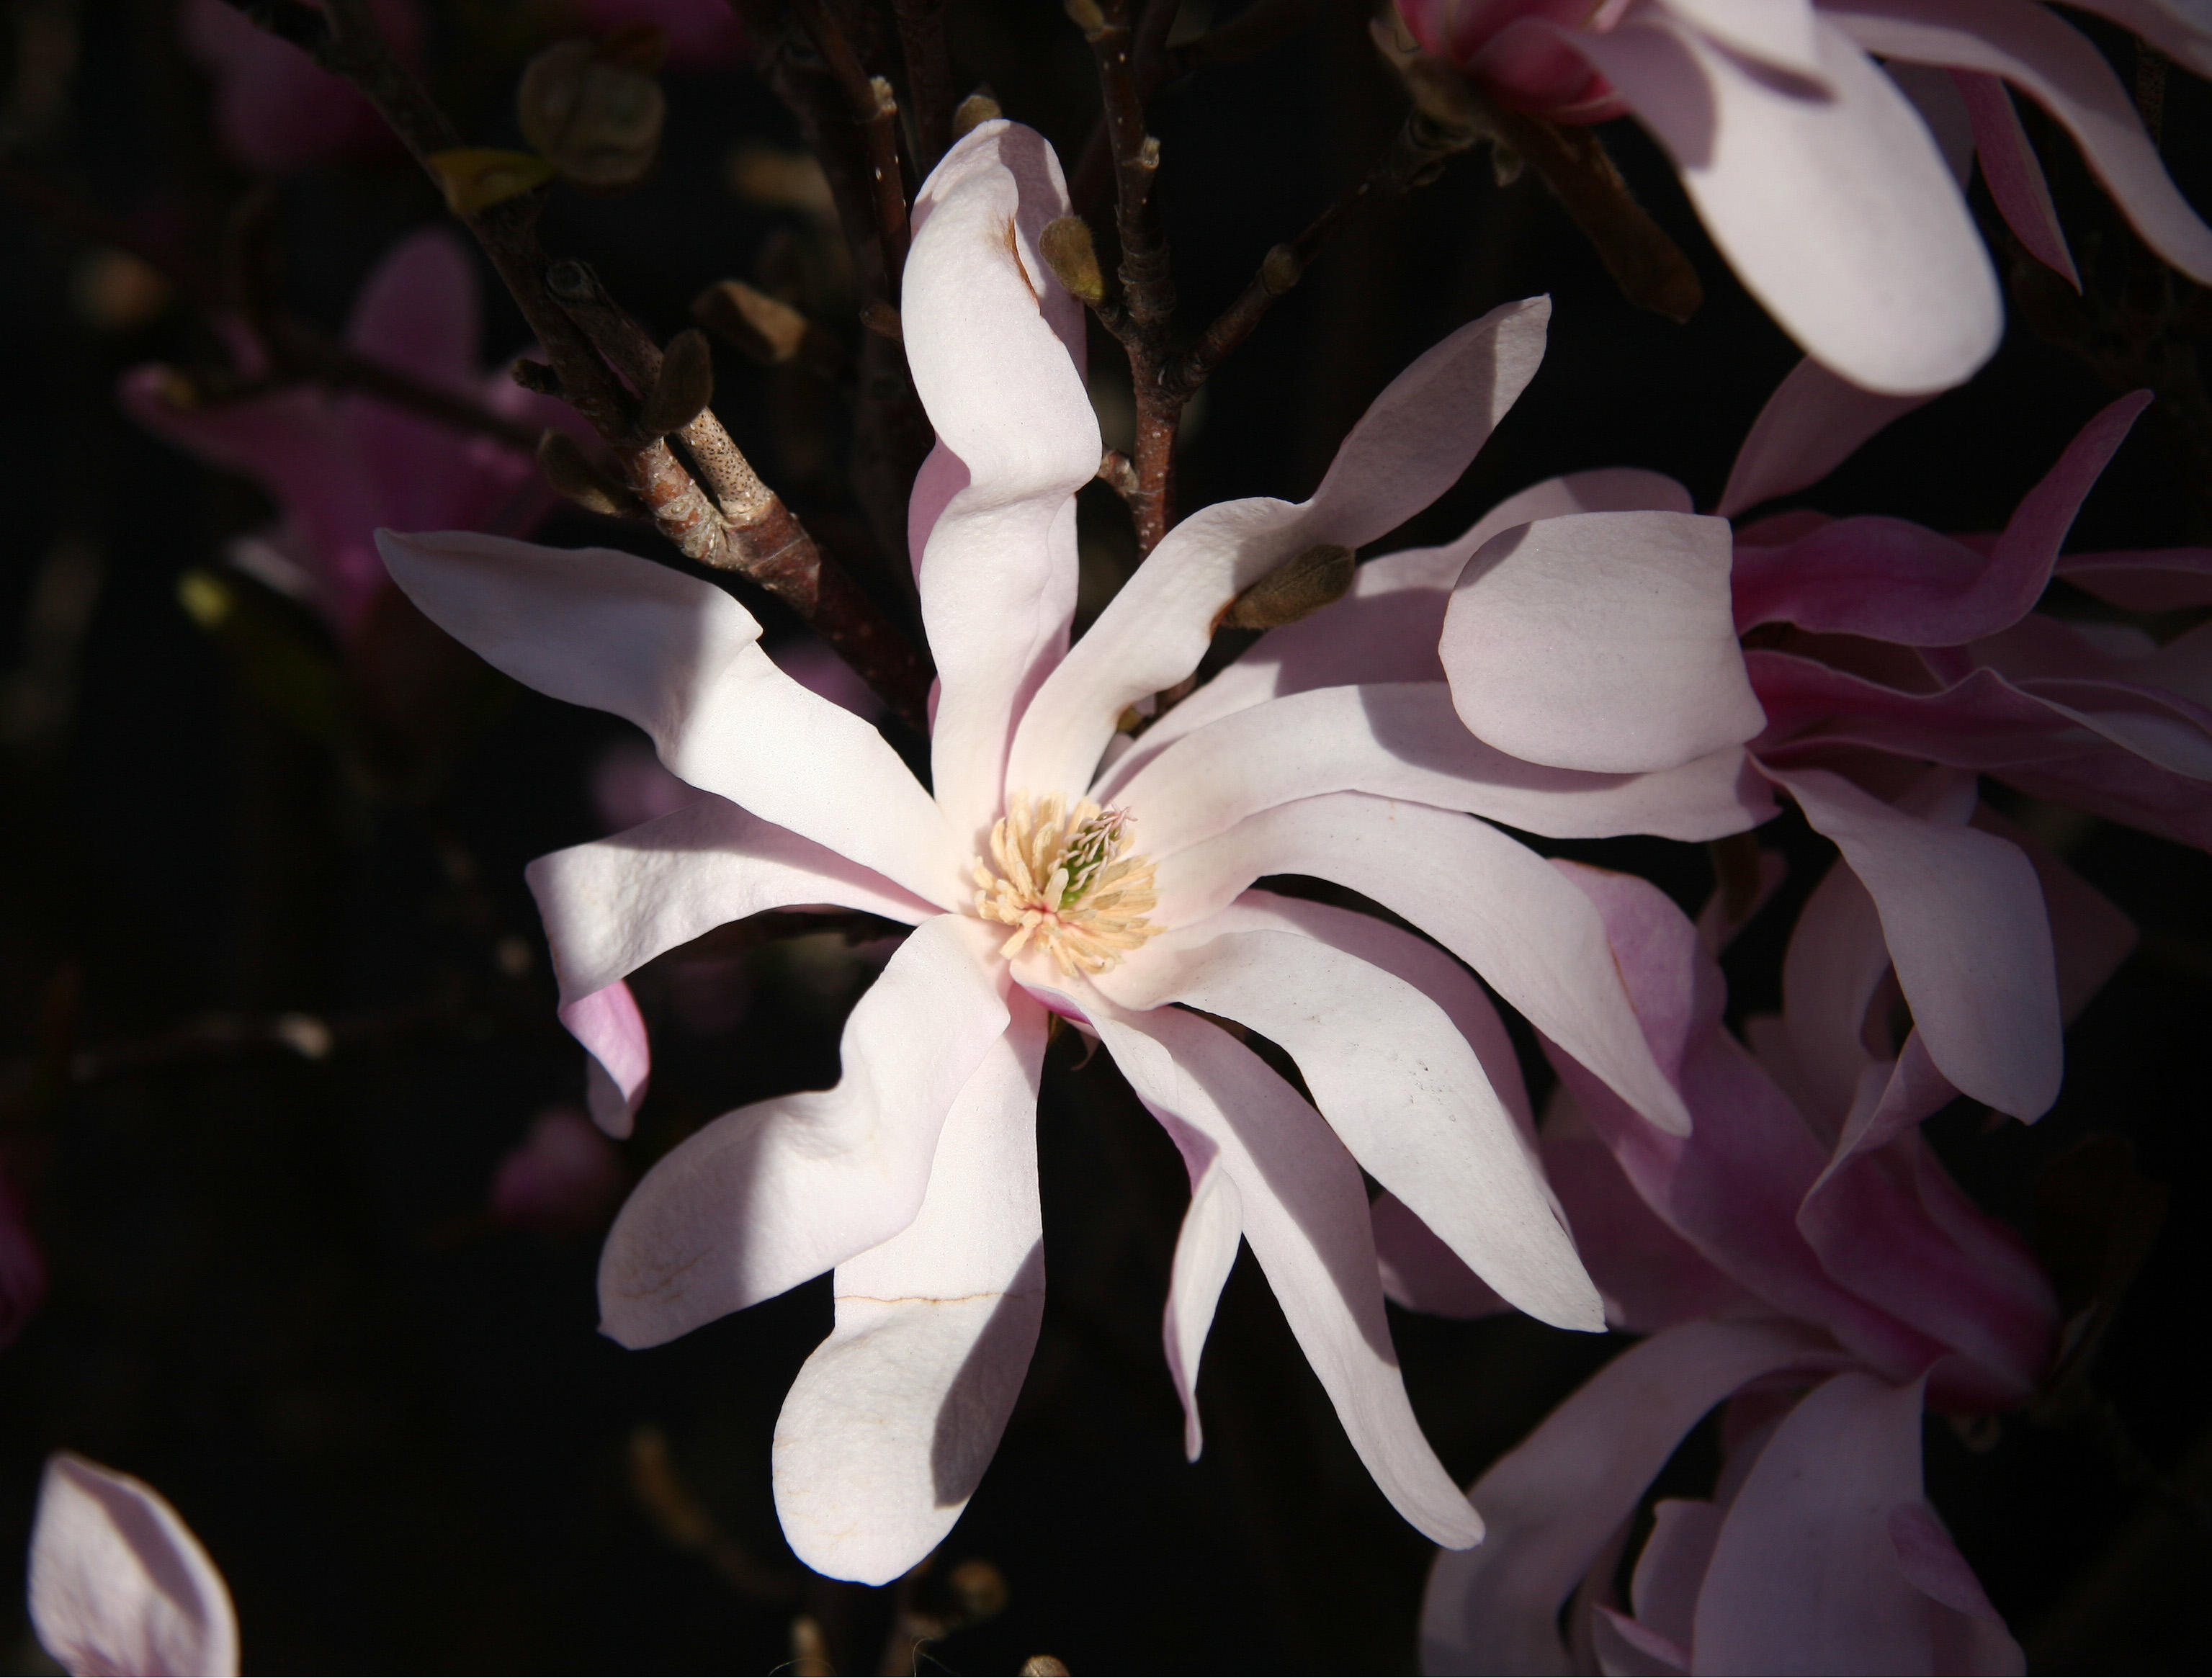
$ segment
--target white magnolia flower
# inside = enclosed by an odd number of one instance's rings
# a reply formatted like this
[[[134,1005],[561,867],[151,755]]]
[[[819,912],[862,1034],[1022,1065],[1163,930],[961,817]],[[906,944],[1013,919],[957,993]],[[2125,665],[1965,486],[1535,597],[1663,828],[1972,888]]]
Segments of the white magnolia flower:
[[[1364,565],[1349,599],[1262,641],[1132,745],[1115,732],[1127,708],[1191,674],[1234,596],[1316,545],[1371,544],[1449,488],[1537,367],[1548,307],[1507,306],[1438,344],[1376,400],[1308,502],[1251,499],[1199,511],[1164,541],[1078,644],[1069,645],[1077,575],[1074,496],[1102,450],[1081,373],[1081,313],[1036,255],[1039,230],[1067,207],[1057,161],[1034,132],[993,121],[957,144],[920,194],[902,308],[907,351],[939,441],[916,482],[911,521],[922,612],[939,672],[927,790],[872,727],[789,680],[761,652],[756,621],[722,591],[636,557],[462,534],[383,538],[392,574],[432,618],[524,683],[636,720],[699,801],[637,829],[532,865],[570,1025],[599,1060],[600,1112],[621,1129],[643,1086],[647,1047],[623,977],[659,952],[757,911],[826,903],[877,913],[915,927],[848,1021],[838,1086],[758,1103],[717,1119],[654,1166],[616,1222],[600,1271],[605,1331],[629,1346],[657,1344],[834,1268],[836,1325],[792,1388],[775,1442],[776,1501],[794,1550],[823,1572],[878,1582],[898,1576],[945,1535],[992,1456],[1036,1340],[1043,1294],[1034,1108],[1050,1014],[1096,1035],[1183,1152],[1194,1186],[1167,1301],[1166,1351],[1199,1445],[1192,1392],[1205,1334],[1240,1240],[1249,1242],[1361,1457],[1407,1518],[1443,1545],[1474,1543],[1481,1524],[1421,1437],[1391,1352],[1361,1170],[1390,1188],[1507,1299],[1549,1322],[1598,1329],[1602,1313],[1500,1087],[1520,1094],[1498,1015],[1455,955],[1641,1112],[1680,1128],[1681,1102],[1650,1055],[1589,899],[1490,819],[1559,837],[1647,832],[1697,840],[1747,827],[1767,810],[1739,745],[1759,727],[1729,620],[1727,526],[1691,516],[1680,488],[1644,473],[1589,473],[1520,495],[1453,544]],[[1468,690],[1486,741],[1459,720],[1435,648],[1446,609],[1486,617],[1501,668],[1544,675],[1526,699]],[[1433,945],[1374,917],[1249,889],[1277,874],[1316,875],[1364,894],[1430,933]],[[1319,1111],[1231,1035],[1180,1003],[1247,1024],[1293,1057]]]

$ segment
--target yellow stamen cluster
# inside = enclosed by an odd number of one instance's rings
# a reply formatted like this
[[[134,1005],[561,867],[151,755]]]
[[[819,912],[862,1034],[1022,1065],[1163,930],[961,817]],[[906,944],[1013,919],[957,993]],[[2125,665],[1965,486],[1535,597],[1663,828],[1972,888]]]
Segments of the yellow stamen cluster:
[[[1038,799],[1015,793],[992,831],[991,848],[996,871],[978,858],[973,870],[979,915],[1017,928],[1001,949],[1012,959],[1033,939],[1067,976],[1105,972],[1159,930],[1146,918],[1157,903],[1152,862],[1128,854],[1131,819],[1125,810],[1105,809],[1085,799],[1069,811],[1057,793]]]

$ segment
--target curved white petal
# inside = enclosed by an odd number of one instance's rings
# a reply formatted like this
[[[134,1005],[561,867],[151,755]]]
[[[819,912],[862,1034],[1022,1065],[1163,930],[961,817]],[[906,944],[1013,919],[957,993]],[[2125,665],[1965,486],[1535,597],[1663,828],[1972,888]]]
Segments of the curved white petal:
[[[1820,1357],[1820,1337],[1796,1322],[1698,1321],[1664,1331],[1613,1359],[1554,1411],[1534,1433],[1483,1475],[1468,1494],[1489,1517],[1492,1535],[1479,1551],[1438,1556],[1425,1596],[1420,1627],[1423,1670],[1434,1674],[1563,1674],[1571,1670],[1558,1626],[1561,1608],[1686,1434],[1714,1406],[1750,1380]]]
[[[1047,1017],[1036,1001],[1018,993],[1008,1002],[1012,1022],[964,1085],[944,1122],[921,1210],[903,1231],[836,1268],[836,1327],[803,1366],[783,1405],[775,1438],[774,1494],[785,1535],[799,1558],[818,1573],[880,1585],[897,1578],[925,1557],[950,1531],[990,1462],[1030,1363],[1042,1313],[1044,1276],[1036,1154],[1036,1098]]]
[[[1307,1359],[1331,1399],[1354,1447],[1386,1496],[1409,1522],[1439,1544],[1458,1548],[1480,1541],[1483,1524],[1436,1459],[1412,1411],[1390,1342],[1364,1186],[1353,1160],[1320,1116],[1252,1053],[1215,1025],[1179,1009],[1128,1013],[1085,987],[1079,1003],[1140,1099],[1177,1139],[1186,1155],[1218,1155],[1219,1167],[1236,1185],[1241,1225]]]
[[[67,1671],[80,1675],[127,1674],[200,1678],[206,1675],[237,1675],[240,1666],[235,1612],[222,1576],[200,1543],[164,1499],[143,1482],[66,1451],[52,1454],[46,1466],[32,1538],[28,1572],[28,1610],[40,1643]]]
[[[1831,21],[1825,6],[1814,21],[1825,93],[1762,73],[1660,13],[1641,12],[1612,32],[1561,31],[1559,36],[1602,74],[1670,154],[1705,223],[1747,288],[1808,352],[1848,379],[1873,391],[1905,395],[1959,385],[1990,356],[2002,331],[2002,312],[1996,277],[1959,189],[1922,120],[1900,90]]]
[[[2024,1121],[2039,1116],[2056,1100],[2062,1072],[2061,1021],[2050,928],[2034,868],[2017,849],[1993,836],[1960,824],[1971,809],[1971,781],[1964,806],[1923,818],[1884,803],[1834,773],[1810,769],[1780,770],[1766,770],[1796,799],[1811,825],[1835,842],[1874,899],[1899,980],[1932,1061],[1957,1089]]]
[[[721,926],[768,910],[812,904],[835,904],[916,925],[936,913],[927,903],[836,852],[711,795],[623,833],[538,857],[525,871],[544,922],[562,1001],[570,1002],[622,979],[652,958]]]
[[[1191,1163],[1192,1191],[1173,1254],[1163,1335],[1167,1359],[1185,1417],[1184,1448],[1187,1460],[1195,1462],[1202,1451],[1203,1434],[1195,1390],[1204,1343],[1243,1237],[1243,1214],[1235,1181],[1218,1153],[1202,1165]]]
[[[1678,768],[1643,775],[1596,775],[1531,763],[1469,735],[1441,682],[1314,689],[1242,709],[1188,735],[1152,761],[1112,796],[1133,815],[1134,847],[1158,859],[1215,836],[1261,811],[1305,798],[1348,790],[1459,810],[1553,837],[1609,837],[1633,832],[1699,841],[1746,830],[1767,818],[1772,808],[1740,748],[1729,747]]]
[[[1822,9],[1864,48],[1889,57],[1996,75],[2026,92],[2069,131],[2089,164],[2143,240],[2163,258],[2201,283],[2212,283],[2212,227],[2208,227],[2175,187],[2141,122],[2131,99],[2096,47],[2047,8],[2027,0],[1838,0]]]
[[[1432,347],[1387,387],[1348,435],[1312,499],[1297,506],[1264,497],[1217,504],[1193,514],[1168,534],[1048,678],[1022,720],[1009,765],[1009,787],[1078,796],[1090,782],[1123,708],[1188,677],[1204,655],[1220,614],[1243,589],[1311,546],[1331,543],[1357,548],[1381,538],[1431,502],[1456,480],[1536,370],[1543,349],[1549,300],[1540,298],[1500,307]]]
[[[1736,637],[1729,587],[1732,538],[1726,520],[1669,512],[1589,513],[1541,520],[1496,536],[1468,562],[1448,607],[1439,649],[1459,716],[1480,739],[1527,761],[1602,774],[1670,769],[1755,737],[1765,718],[1751,689]]]
[[[1866,391],[1808,357],[1786,376],[1760,410],[1737,454],[1715,512],[1731,519],[1763,502],[1802,489],[1822,479],[1890,423],[1924,404],[1934,394],[1882,395]]]
[[[1817,82],[1823,75],[1814,27],[1814,10],[1810,0],[1660,0],[1665,9],[1709,37],[1740,54]]]
[[[1554,1326],[1602,1332],[1603,1308],[1553,1207],[1534,1152],[1491,1086],[1480,1059],[1440,1006],[1414,986],[1336,948],[1288,930],[1220,931],[1206,923],[1159,939],[1098,984],[1121,1006],[1146,1010],[1177,1001],[1239,1022],[1274,1042],[1296,1061],[1317,1107],[1363,1169],[1412,1208],[1462,1260],[1511,1304]]]
[[[971,918],[945,915],[926,923],[903,942],[848,1018],[841,1042],[842,1077],[834,1090],[787,1095],[740,1109],[714,1121],[654,1164],[617,1217],[602,1255],[599,1279],[604,1332],[630,1347],[657,1344],[784,1291],[884,1242],[912,1222],[922,1203],[940,1130],[958,1094],[1008,1024],[1003,967],[993,961],[990,935]]]
[[[938,511],[918,559],[921,612],[941,684],[932,727],[933,787],[955,833],[965,839],[998,813],[1014,721],[1065,648],[1077,587],[1073,493],[1097,472],[1103,445],[1073,347],[1082,344],[1081,309],[1036,253],[1043,225],[1069,210],[1065,185],[1050,148],[1035,131],[997,120],[980,125],[952,147],[916,198],[916,233],[903,276],[901,314],[907,360],[939,442],[965,468],[965,480]],[[942,493],[934,476],[915,495],[934,502]]]
[[[1581,512],[1639,510],[1692,511],[1690,495],[1675,480],[1639,468],[1593,470],[1545,481],[1504,500],[1449,544],[1384,555],[1358,566],[1350,593],[1331,609],[1267,635],[1139,737],[1132,749],[1116,762],[1094,795],[1104,799],[1168,745],[1199,727],[1261,702],[1316,688],[1378,683],[1440,681],[1444,676],[1436,649],[1451,589],[1468,558],[1495,534],[1535,520]]]
[[[2120,24],[2203,76],[2212,76],[2212,9],[2204,0],[2069,0],[2069,3]]]
[[[1475,818],[1356,793],[1336,793],[1279,806],[1158,863],[1161,924],[1185,926],[1224,907],[1261,876],[1304,873],[1350,887],[1405,918],[1467,963],[1533,1024],[1662,1129],[1685,1134],[1691,1122],[1680,1096],[1656,1061],[1625,991],[1599,912],[1568,880],[1532,851]]]
[[[2067,280],[2077,293],[2082,289],[2044,172],[2005,86],[1998,78],[1974,71],[1959,70],[1951,74],[1971,118],[1975,153],[1979,157],[1983,176],[2000,214],[2029,253]]]
[[[759,625],[736,600],[713,586],[632,555],[602,549],[554,550],[469,532],[406,536],[381,531],[376,540],[394,580],[432,620],[505,673],[548,696],[629,718],[651,735],[664,763],[682,779],[847,856],[934,903],[965,902],[964,854],[952,839],[936,806],[873,727],[784,675],[758,647]]]
[[[628,984],[618,979],[599,988],[562,1002],[556,1012],[563,1024],[587,1052],[586,1099],[592,1118],[607,1135],[627,1138],[646,1091],[650,1069],[650,1043],[643,1018]]]

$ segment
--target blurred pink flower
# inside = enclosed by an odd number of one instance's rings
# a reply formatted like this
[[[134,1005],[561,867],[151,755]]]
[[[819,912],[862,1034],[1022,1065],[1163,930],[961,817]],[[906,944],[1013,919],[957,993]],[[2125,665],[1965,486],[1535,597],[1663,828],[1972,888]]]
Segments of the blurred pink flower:
[[[1856,385],[1883,392],[1929,392],[1963,382],[1994,350],[2002,325],[1998,286],[1953,169],[1912,99],[1875,61],[1950,70],[1957,90],[1915,91],[1959,106],[1996,204],[2033,253],[2072,280],[2074,273],[2039,167],[2021,128],[2006,83],[2034,99],[2071,137],[2148,245],[2191,278],[2212,285],[2212,232],[2176,191],[2120,82],[2087,39],[2035,0],[1398,0],[1401,17],[1423,47],[1462,66],[1494,99],[1562,121],[1595,121],[1631,112],[1668,151],[1705,226],[1747,287],[1811,355]],[[2212,21],[2193,0],[2081,0],[2201,74],[2212,73]]]
[[[580,1233],[601,1227],[623,1195],[628,1182],[618,1152],[605,1134],[578,1108],[564,1105],[550,1108],[536,1116],[526,1138],[501,1158],[489,1189],[489,1210],[496,1221],[514,1227],[556,1234]]]
[[[279,174],[315,165],[399,151],[398,142],[374,107],[346,81],[319,68],[307,52],[258,27],[227,0],[181,0],[178,23],[185,50],[213,81],[216,121],[222,141],[234,161],[253,171]],[[377,18],[404,58],[419,59],[423,22],[416,0],[372,0]]]
[[[579,21],[594,33],[607,33],[622,27],[645,25],[659,29],[666,40],[668,65],[674,70],[708,70],[729,67],[742,62],[747,51],[744,28],[727,0],[571,0]]]
[[[444,423],[366,394],[301,384],[234,402],[179,405],[171,370],[148,365],[124,375],[119,400],[134,418],[207,463],[253,479],[279,504],[282,520],[271,532],[241,541],[233,555],[242,568],[311,602],[343,635],[356,629],[374,597],[390,586],[373,544],[377,527],[441,526],[520,532],[537,522],[554,500],[530,453],[490,436],[459,433]],[[567,404],[525,391],[504,373],[480,372],[478,284],[470,256],[453,232],[433,227],[401,240],[379,263],[357,298],[345,336],[349,347],[428,384],[475,398],[511,419],[574,430],[581,424]],[[258,373],[249,343],[246,375]]]
[[[208,1678],[240,1672],[239,1631],[231,1599],[219,1571],[172,1507],[146,1484],[65,1451],[48,1458],[31,1543],[27,1605],[40,1645],[68,1672],[76,1675],[149,1675],[150,1678]]]
[[[601,1266],[605,1330],[629,1346],[659,1343],[835,1268],[837,1324],[787,1397],[776,1438],[775,1491],[787,1537],[810,1566],[845,1578],[895,1578],[944,1537],[989,1462],[1036,1340],[1043,1286],[1035,1157],[1036,1079],[1052,1013],[1099,1037],[1183,1152],[1194,1189],[1172,1274],[1164,1339],[1196,1454],[1199,1354],[1240,1241],[1249,1241],[1364,1462],[1407,1519],[1442,1543],[1473,1543],[1481,1526],[1422,1438],[1390,1353],[1361,1169],[1392,1188],[1499,1292],[1548,1322],[1595,1328],[1599,1310],[1476,1045],[1504,1041],[1492,1005],[1455,960],[1377,918],[1249,890],[1263,874],[1314,873],[1370,896],[1433,936],[1659,1124],[1686,1120],[1636,1024],[1597,910],[1568,880],[1480,816],[1560,836],[1738,832],[1769,809],[1740,745],[1759,724],[1728,620],[1725,528],[1648,499],[1665,481],[1624,473],[1542,487],[1449,547],[1376,561],[1346,600],[1273,635],[1138,740],[1117,732],[1127,708],[1191,673],[1232,599],[1297,556],[1376,541],[1452,484],[1538,367],[1548,310],[1542,300],[1503,307],[1423,355],[1367,410],[1308,502],[1254,499],[1200,509],[1174,529],[1076,643],[1075,492],[1096,473],[1100,439],[1081,374],[1083,313],[1035,252],[1039,230],[1067,207],[1057,161],[1032,131],[994,120],[959,142],[922,190],[901,302],[907,354],[939,437],[909,508],[922,611],[939,672],[927,792],[878,733],[774,667],[753,619],[726,593],[624,554],[556,552],[474,535],[386,538],[386,563],[425,613],[519,680],[639,721],[677,775],[709,795],[655,823],[532,864],[568,1024],[602,1065],[602,1122],[626,1126],[649,1053],[622,978],[657,953],[757,911],[829,902],[915,925],[848,1020],[837,1088],[770,1099],[717,1119],[659,1162],[617,1217]],[[1649,714],[1688,691],[1696,715],[1638,717],[1599,773],[1528,761],[1465,731],[1420,623],[1504,596],[1494,620],[1531,626],[1500,656],[1544,666],[1580,622],[1644,611],[1654,571],[1704,605],[1652,659]],[[1319,1111],[1229,1033],[1179,1002],[1250,1025],[1297,1061]],[[1589,745],[1563,720],[1521,719],[1567,756]],[[1621,727],[1592,700],[1574,714],[1590,729]]]
[[[49,1278],[43,1253],[31,1230],[21,1199],[3,1176],[0,1176],[0,1350],[12,1344],[45,1300]]]
[[[1839,866],[1808,903],[1788,954],[1783,1017],[1749,1022],[1749,1049],[1723,1028],[1717,916],[1697,928],[1648,882],[1565,862],[1559,866],[1599,906],[1656,1058],[1671,1069],[1694,1122],[1686,1137],[1662,1132],[1553,1049],[1562,1082],[1542,1125],[1542,1155],[1614,1326],[1654,1337],[1613,1361],[1469,1491],[1492,1523],[1481,1550],[1438,1558],[1424,1615],[1425,1667],[1435,1672],[2020,1671],[2020,1654],[1923,1494],[1919,1459],[1923,1406],[1973,1413],[2010,1407],[2031,1394],[2051,1352],[2057,1307],[2048,1283],[2018,1238],[1964,1198],[1917,1134],[1918,1121],[1952,1096],[1911,1037],[1901,1047],[1866,1028],[1886,962],[1870,901]],[[1724,1462],[1713,1499],[1662,1501],[1626,1604],[1612,1590],[1620,1535],[1652,1479],[1705,1412],[1725,1401]],[[1401,1302],[1463,1316],[1497,1308],[1404,1207],[1386,1198],[1376,1205],[1377,1243]],[[2117,911],[2046,856],[2066,927],[2062,964],[2075,1005],[2108,976],[2133,933]],[[1575,1599],[1564,1642],[1559,1615]]]

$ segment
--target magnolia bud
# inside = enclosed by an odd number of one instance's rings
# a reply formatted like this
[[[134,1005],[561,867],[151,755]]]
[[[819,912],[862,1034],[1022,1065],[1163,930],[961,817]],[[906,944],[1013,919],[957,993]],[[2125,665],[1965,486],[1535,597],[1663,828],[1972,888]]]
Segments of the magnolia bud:
[[[553,164],[532,153],[497,149],[459,148],[431,154],[425,160],[437,179],[449,207],[456,215],[466,216],[546,184],[554,173]]]
[[[550,486],[564,497],[592,512],[612,517],[629,517],[641,510],[629,491],[613,479],[587,457],[575,441],[566,434],[549,429],[542,435],[536,452],[540,469]]]
[[[696,329],[688,329],[673,337],[665,348],[659,375],[641,402],[636,427],[645,435],[657,438],[683,429],[704,410],[711,401],[714,385],[712,351],[704,335]]]
[[[753,360],[771,367],[796,362],[817,373],[835,374],[843,363],[844,353],[834,337],[791,305],[741,280],[723,280],[702,291],[691,304],[691,315],[701,325]]]
[[[1096,307],[1105,301],[1106,287],[1090,228],[1080,216],[1060,216],[1045,225],[1039,238],[1040,254],[1065,289],[1085,303]]]
[[[608,59],[589,40],[572,40],[556,43],[535,56],[525,70],[517,92],[517,119],[525,137],[564,178],[583,186],[608,190],[633,185],[647,173],[657,155],[665,115],[665,98],[654,79],[631,62]]]
[[[1036,1654],[1025,1660],[1019,1670],[1024,1678],[1067,1678],[1070,1670],[1064,1663],[1050,1654]]]
[[[1222,615],[1221,626],[1263,630],[1292,624],[1342,598],[1351,587],[1357,571],[1354,550],[1339,544],[1322,544],[1310,549],[1261,578],[1237,597]]]
[[[955,109],[951,124],[952,136],[957,141],[984,122],[999,119],[1003,115],[1002,108],[988,92],[980,89],[963,99]]]

